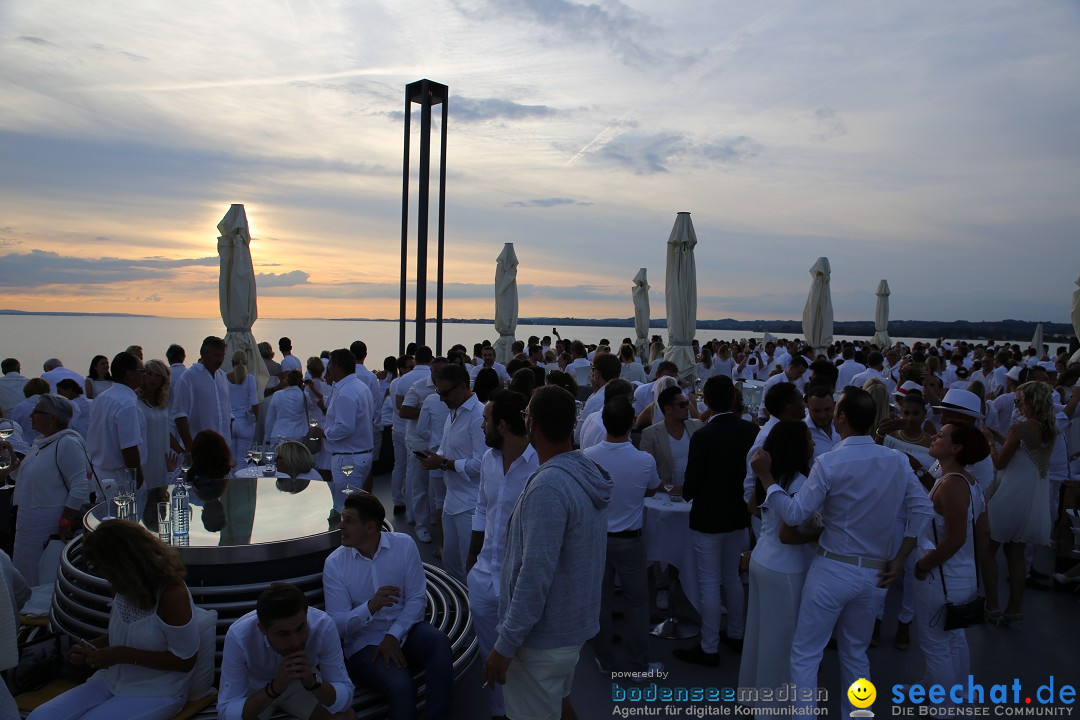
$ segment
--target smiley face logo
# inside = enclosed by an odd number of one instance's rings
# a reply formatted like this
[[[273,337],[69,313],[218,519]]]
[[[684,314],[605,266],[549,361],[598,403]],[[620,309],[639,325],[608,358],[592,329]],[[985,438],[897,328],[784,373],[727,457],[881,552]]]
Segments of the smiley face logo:
[[[864,678],[858,678],[849,688],[847,694],[849,700],[852,705],[857,708],[864,709],[870,707],[876,699],[876,688],[870,681]]]

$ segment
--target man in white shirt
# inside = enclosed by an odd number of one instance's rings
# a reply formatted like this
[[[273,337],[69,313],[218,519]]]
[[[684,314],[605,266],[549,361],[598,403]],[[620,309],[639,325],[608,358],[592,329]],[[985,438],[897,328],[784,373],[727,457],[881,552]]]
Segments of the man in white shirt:
[[[14,407],[24,400],[23,388],[28,379],[21,374],[21,366],[18,360],[14,358],[5,358],[0,365],[0,371],[2,375],[0,379],[0,415],[10,418],[10,414]]]
[[[580,425],[578,448],[584,450],[604,442],[607,432],[602,419],[602,411],[596,411],[586,416]],[[607,383],[603,389],[605,396],[605,402],[614,397],[621,396],[625,397],[632,402],[634,389],[631,383],[621,378],[616,378]]]
[[[332,351],[326,374],[333,385],[323,428],[311,428],[312,436],[324,436],[326,448],[331,452],[331,491],[333,496],[335,513],[340,514],[345,497],[343,493],[350,482],[360,483],[367,476],[373,461],[373,409],[371,395],[364,383],[357,377],[355,359],[350,351],[342,348]]]
[[[867,358],[867,368],[863,371],[857,374],[851,379],[850,384],[859,388],[863,388],[866,382],[872,379],[879,379],[887,385],[888,393],[891,396],[895,390],[895,383],[889,374],[884,370],[884,357],[879,351],[872,351]]]
[[[634,392],[634,398],[633,403],[635,412],[639,414],[654,401],[655,387],[655,379],[653,382],[644,384],[637,387]],[[667,361],[662,361],[657,364],[655,373],[656,381],[663,377],[678,378],[678,367],[673,362]]]
[[[782,420],[802,420],[805,416],[805,403],[802,395],[794,383],[782,382],[773,385],[763,395],[762,408],[768,411],[769,418],[758,432],[745,457],[746,473],[743,483],[743,502],[749,502],[754,493],[757,479],[750,464],[754,453],[762,447],[770,432]],[[756,515],[751,519],[755,533],[760,529],[760,517]]]
[[[60,360],[56,358],[49,358],[43,365],[44,371],[40,377],[49,383],[51,393],[56,393],[56,383],[60,380],[66,378],[71,378],[80,384],[80,386],[85,386],[85,378],[77,372],[65,368]]]
[[[414,366],[414,359],[410,354],[397,357],[398,376],[391,381],[389,389],[389,397],[392,408],[392,431],[391,436],[393,444],[394,458],[393,470],[391,476],[391,494],[394,505],[393,512],[395,516],[404,515],[408,518],[406,487],[407,454],[406,443],[406,420],[399,413],[397,404],[398,390],[402,385],[402,381]],[[406,386],[400,394],[402,401],[407,388]]]
[[[582,411],[583,416],[587,416],[602,410],[605,399],[605,387],[609,381],[620,378],[621,364],[617,356],[610,353],[601,353],[593,359],[591,366],[590,381],[593,391],[586,401]]]
[[[835,430],[833,420],[835,405],[832,388],[824,385],[814,385],[807,388],[806,398],[807,412],[805,421],[810,431],[814,446],[814,458],[832,450],[840,439]]]
[[[406,469],[404,493],[408,504],[408,520],[416,524],[415,531],[416,538],[422,542],[428,543],[433,540],[428,527],[431,523],[431,502],[428,490],[428,471],[424,469],[416,452],[425,453],[430,446],[418,436],[417,427],[420,411],[425,399],[436,392],[433,375],[445,366],[434,367],[432,353],[428,346],[419,346],[416,351],[416,364],[400,381],[396,390],[395,405],[398,413],[405,423]]]
[[[303,372],[304,368],[300,360],[292,354],[292,348],[291,339],[287,337],[281,337],[279,340],[279,349],[282,354],[280,365],[283,373],[287,373],[292,370],[295,370]]]
[[[175,403],[170,403],[172,407],[171,415],[175,421],[177,435],[184,448],[190,449],[192,438],[203,430],[212,430],[226,438],[231,438],[231,408],[229,384],[225,374],[221,369],[224,360],[226,347],[223,339],[213,336],[209,336],[204,339],[200,349],[200,361],[194,364],[174,383]]]
[[[442,518],[443,538],[443,562],[445,570],[463,583],[466,579],[466,564],[472,524],[479,488],[481,460],[487,449],[483,428],[483,405],[469,388],[467,372],[460,365],[448,364],[436,378],[436,391],[450,411],[445,422],[442,439],[438,452],[428,454],[421,463],[428,470],[441,469],[446,487]]]
[[[481,657],[486,658],[494,646],[497,636],[500,574],[504,555],[506,528],[519,495],[530,477],[538,467],[538,458],[528,439],[523,414],[528,400],[519,393],[498,389],[492,393],[483,410],[485,441],[489,449],[482,458],[477,504],[472,520],[471,542],[467,561],[469,602]],[[487,687],[491,717],[505,716],[502,686],[495,684]]]
[[[139,401],[134,389],[141,387],[145,372],[142,361],[130,353],[122,352],[115,356],[110,366],[114,383],[91,403],[86,443],[87,451],[99,478],[119,479],[119,473],[126,468],[136,468],[138,486],[142,487],[144,482],[141,457],[145,456],[146,420],[138,405]]]
[[[510,377],[504,364],[495,361],[496,356],[494,348],[490,346],[484,346],[481,352],[481,363],[473,367],[470,371],[470,382],[474,381],[480,370],[484,368],[491,368],[495,370],[500,382],[504,384],[509,383]]]
[[[867,652],[877,611],[889,585],[896,578],[925,523],[930,520],[934,509],[903,454],[876,444],[868,435],[875,417],[875,406],[868,392],[855,388],[842,395],[835,408],[835,424],[842,440],[833,451],[817,458],[807,481],[795,496],[790,496],[775,483],[768,454],[760,450],[753,459],[753,468],[768,492],[763,506],[775,511],[784,522],[795,527],[820,510],[824,524],[818,551],[806,578],[791,653],[791,676],[798,692],[813,698],[818,684],[818,670],[824,649],[836,626],[841,668],[840,688],[848,688],[857,678],[871,679]],[[895,546],[895,534],[886,531],[906,509],[908,520],[900,547]],[[849,714],[852,708],[843,692],[842,713]],[[817,701],[807,701],[812,709]]]
[[[849,345],[844,347],[843,352],[843,362],[838,368],[838,376],[836,386],[839,390],[852,384],[853,377],[866,370],[865,366],[854,359],[854,347]]]
[[[326,611],[334,621],[343,640],[349,675],[358,686],[375,688],[387,696],[390,720],[413,720],[416,716],[416,691],[413,674],[425,670],[426,716],[429,720],[450,720],[453,716],[453,677],[451,645],[446,635],[424,620],[427,583],[416,544],[408,535],[380,530],[386,513],[374,494],[355,492],[346,497],[341,519],[341,546],[329,555],[324,563],[323,580]]]
[[[274,583],[259,595],[255,609],[230,624],[224,643],[217,713],[220,720],[238,720],[255,717],[269,717],[280,712],[299,720],[349,720],[356,716],[351,707],[354,689],[345,668],[340,638],[334,622],[325,612],[308,606],[305,594],[292,584]]]
[[[371,417],[373,436],[377,436],[379,429],[379,416],[378,409],[381,408],[383,398],[381,385],[377,375],[367,368],[364,363],[368,354],[367,346],[363,341],[357,340],[352,343],[349,348],[354,357],[356,364],[355,374],[363,384],[367,386],[371,394],[373,411]],[[362,476],[363,489],[367,492],[371,492],[373,487],[373,479],[371,471],[373,465],[368,465],[366,475]],[[377,446],[373,448],[373,460],[377,458],[377,453],[381,447]]]
[[[798,392],[801,394],[806,383],[805,375],[808,365],[804,357],[799,355],[790,358],[785,370],[772,376],[767,380],[762,388],[762,397],[764,397],[772,386],[782,382],[787,382],[795,385]],[[761,416],[765,417],[764,406],[761,411]]]
[[[615,658],[612,643],[612,606],[615,576],[620,578],[623,596],[626,602],[626,626],[623,631],[626,637],[630,671],[638,673],[663,670],[663,664],[648,662],[649,605],[646,552],[642,532],[644,499],[661,484],[654,458],[648,453],[635,449],[628,439],[635,417],[630,400],[625,396],[615,396],[606,402],[601,412],[607,435],[605,441],[584,451],[585,456],[607,470],[614,483],[607,519],[607,551],[599,620],[600,630],[593,642],[599,669],[610,677]]]

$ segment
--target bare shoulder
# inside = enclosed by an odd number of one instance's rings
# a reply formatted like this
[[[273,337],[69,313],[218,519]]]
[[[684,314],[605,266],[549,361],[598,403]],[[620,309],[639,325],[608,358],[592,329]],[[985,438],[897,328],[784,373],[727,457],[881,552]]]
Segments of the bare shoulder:
[[[190,593],[184,583],[177,583],[167,587],[162,591],[158,605],[158,616],[167,624],[177,626],[185,625],[191,620],[192,614]]]

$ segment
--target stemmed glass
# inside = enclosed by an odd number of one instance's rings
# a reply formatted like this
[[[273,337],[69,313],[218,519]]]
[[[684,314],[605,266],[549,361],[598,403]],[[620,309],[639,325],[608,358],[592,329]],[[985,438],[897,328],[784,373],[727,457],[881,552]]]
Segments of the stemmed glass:
[[[14,434],[14,421],[10,419],[0,418],[0,440],[6,440]]]
[[[257,466],[260,464],[263,456],[262,445],[256,441],[251,446],[247,454],[251,461]]]
[[[346,481],[345,490],[346,494],[350,494],[357,489],[351,484],[351,477],[354,471],[355,467],[351,460],[349,460],[341,466],[342,473],[347,477]]]
[[[14,459],[10,450],[4,448],[0,450],[0,471],[4,471],[9,469],[13,466]],[[10,480],[10,475],[5,478],[5,482],[3,486],[0,486],[0,490],[8,490],[14,488],[14,484]]]
[[[130,481],[126,479],[121,479],[116,481],[116,493],[113,498],[113,502],[116,506],[117,517],[122,518],[128,517],[128,511],[129,503],[133,503],[134,499],[134,487]]]
[[[189,472],[193,465],[193,459],[190,452],[185,452],[181,454],[180,467],[183,473],[182,481],[187,485],[189,478]]]
[[[672,505],[671,497],[671,493],[674,487],[673,482],[669,479],[664,479],[662,486],[667,496],[663,504],[666,505]]]

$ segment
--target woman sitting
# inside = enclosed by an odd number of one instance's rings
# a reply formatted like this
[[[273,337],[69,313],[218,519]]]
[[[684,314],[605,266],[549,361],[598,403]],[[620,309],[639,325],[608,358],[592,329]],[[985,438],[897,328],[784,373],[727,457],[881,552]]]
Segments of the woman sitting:
[[[190,673],[194,666],[199,645],[199,632],[191,596],[184,582],[186,571],[177,553],[144,528],[127,520],[108,520],[87,536],[81,552],[96,574],[107,580],[115,593],[110,614],[107,634],[71,648],[70,662],[98,670],[90,679],[39,707],[29,716],[35,720],[90,717],[153,720],[170,718],[184,706]]]

